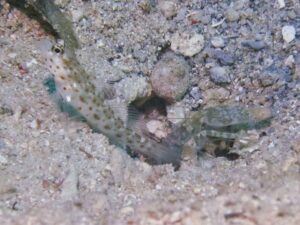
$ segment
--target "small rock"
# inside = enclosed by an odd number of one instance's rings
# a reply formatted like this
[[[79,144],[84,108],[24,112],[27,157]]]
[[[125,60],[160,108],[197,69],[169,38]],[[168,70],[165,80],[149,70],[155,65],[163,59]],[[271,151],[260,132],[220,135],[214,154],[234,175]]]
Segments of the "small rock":
[[[270,86],[274,84],[279,80],[280,76],[280,75],[276,69],[269,68],[265,70],[259,75],[259,79],[261,86],[265,87]]]
[[[294,27],[292,26],[287,25],[282,28],[282,32],[283,40],[287,43],[289,43],[295,39],[296,31]]]
[[[178,52],[184,55],[184,56],[188,56],[190,57],[195,55],[201,51],[203,49],[204,45],[204,39],[203,35],[199,34],[191,34],[186,32],[182,33],[177,32],[174,35],[171,39],[171,48],[174,52]]]
[[[121,216],[125,216],[132,215],[134,212],[134,208],[130,206],[127,206],[123,208],[120,210],[120,213],[123,215]]]
[[[224,88],[220,88],[216,89],[209,89],[204,92],[203,95],[206,102],[213,100],[215,100],[219,102],[225,101],[225,100],[229,99],[230,95],[230,92]]]
[[[206,52],[208,55],[210,57],[218,60],[219,63],[223,66],[230,66],[234,64],[235,63],[235,59],[234,55],[228,52],[227,52],[220,50],[211,49],[207,49]]]
[[[164,125],[161,121],[155,120],[150,120],[150,121],[146,123],[146,126],[149,132],[154,135],[158,138],[160,139],[164,138],[168,135],[167,130],[166,130]]]
[[[130,103],[136,100],[140,102],[143,102],[147,100],[151,95],[152,89],[151,85],[148,80],[144,77],[132,76],[134,77],[128,77],[122,80],[115,85],[114,86],[116,89],[116,95],[118,96],[122,96],[125,100],[126,102]]]
[[[231,82],[231,78],[226,68],[222,67],[214,67],[210,69],[210,77],[212,81],[216,84],[220,85],[225,84],[229,84]]]
[[[182,103],[178,103],[168,106],[167,107],[167,116],[168,120],[172,122],[174,124],[180,124],[186,117],[186,113],[185,108],[180,104]]]
[[[287,14],[289,18],[289,19],[293,20],[297,18],[297,16],[294,10],[290,10],[290,12],[289,10]]]
[[[183,217],[184,217],[183,212],[179,211],[177,211],[173,212],[170,216],[169,221],[172,225],[173,222],[173,224],[180,221]]]
[[[151,9],[151,5],[150,0],[141,0],[139,3],[139,7],[146,13],[150,13]]]
[[[245,47],[258,51],[264,49],[266,47],[266,43],[264,41],[256,40],[244,40],[246,41],[242,41],[241,43],[243,47]]]
[[[225,15],[226,19],[230,22],[234,22],[238,20],[239,20],[240,16],[239,12],[238,12],[232,8],[230,8],[226,11]]]
[[[182,97],[188,88],[189,82],[189,72],[190,68],[184,58],[178,56],[173,53],[167,53],[155,66],[151,74],[150,78],[154,92],[160,97],[164,99],[169,102],[174,102]]]
[[[233,65],[235,61],[235,57],[230,53],[221,51],[217,51],[215,55],[215,58],[217,58],[219,62],[222,66],[229,66]]]
[[[281,9],[285,7],[285,0],[278,0],[279,9]]]
[[[75,9],[71,11],[73,22],[77,22],[81,20],[84,16],[84,11],[81,7],[80,9]]]
[[[195,86],[197,87],[193,87],[190,92],[189,94],[190,94],[193,99],[198,100],[202,98],[201,92],[199,87]]]
[[[213,37],[211,41],[212,46],[216,48],[221,48],[225,47],[225,42],[223,38],[219,37]]]
[[[168,19],[173,17],[176,16],[177,12],[177,6],[175,2],[173,1],[164,0],[160,0],[159,2],[158,0],[158,6],[163,15],[167,18],[168,18]]]
[[[34,129],[36,129],[40,128],[40,120],[36,119],[35,119],[30,123],[30,127]]]
[[[70,0],[55,0],[55,4],[60,6],[64,8],[65,7],[69,4]]]

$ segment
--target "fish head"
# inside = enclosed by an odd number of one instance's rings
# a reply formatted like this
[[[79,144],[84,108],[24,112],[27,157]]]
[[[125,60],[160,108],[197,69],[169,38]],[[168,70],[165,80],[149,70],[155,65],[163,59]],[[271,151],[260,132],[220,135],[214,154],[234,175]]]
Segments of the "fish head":
[[[64,47],[63,42],[60,42],[54,43],[49,40],[45,39],[47,40],[43,40],[38,43],[37,47],[39,51],[40,52],[45,64],[44,64],[47,69],[54,75],[56,83],[57,82],[62,82],[67,79],[70,75],[72,70],[72,57],[70,53],[64,49]]]

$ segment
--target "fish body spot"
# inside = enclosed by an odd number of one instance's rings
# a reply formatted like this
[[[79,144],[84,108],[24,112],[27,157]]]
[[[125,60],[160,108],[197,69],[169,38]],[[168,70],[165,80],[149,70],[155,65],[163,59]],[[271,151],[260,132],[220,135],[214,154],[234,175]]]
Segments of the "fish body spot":
[[[103,127],[107,130],[111,129],[110,125],[107,124]]]
[[[93,114],[94,119],[99,120],[100,120],[100,119],[99,115],[95,114]]]
[[[84,103],[86,102],[85,97],[81,95],[80,94],[79,99],[80,101]]]

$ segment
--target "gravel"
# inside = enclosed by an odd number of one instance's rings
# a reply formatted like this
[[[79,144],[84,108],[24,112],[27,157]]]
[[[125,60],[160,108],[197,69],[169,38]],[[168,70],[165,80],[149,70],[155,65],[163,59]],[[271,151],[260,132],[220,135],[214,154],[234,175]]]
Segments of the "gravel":
[[[107,82],[115,87],[120,103],[125,101],[125,92],[131,101],[141,95],[147,99],[150,90],[146,84],[167,53],[172,54],[174,65],[171,69],[181,67],[188,71],[183,80],[188,76],[188,88],[185,82],[179,98],[173,96],[174,102],[166,107],[165,117],[176,126],[192,111],[222,104],[235,104],[249,107],[268,106],[273,108],[274,116],[269,127],[252,131],[257,139],[245,144],[248,136],[244,133],[234,142],[247,147],[244,153],[234,150],[240,156],[235,160],[207,155],[196,156],[197,148],[203,146],[206,137],[189,141],[181,166],[176,172],[171,165],[151,166],[141,159],[132,157],[125,151],[108,142],[108,138],[99,133],[95,133],[85,124],[60,112],[48,94],[42,82],[50,76],[35,48],[36,41],[52,37],[44,31],[39,24],[16,9],[10,9],[6,2],[1,0],[0,13],[0,181],[0,224],[210,224],[300,224],[299,134],[300,130],[299,80],[300,76],[299,58],[300,44],[298,35],[300,8],[299,1],[196,1],[192,0],[176,1],[176,9],[169,6],[172,16],[163,13],[156,1],[149,0],[135,1],[100,1],[60,0],[60,8],[69,16],[77,10],[83,10],[84,17],[75,13],[73,25],[81,46],[76,56],[88,73],[96,75],[95,82]],[[225,40],[225,45],[218,43],[211,43],[217,36]],[[200,96],[198,109],[193,106]],[[131,96],[133,86],[137,92]],[[234,63],[227,60],[228,54]],[[212,78],[212,69],[217,71]],[[210,48],[217,52],[209,53]]]

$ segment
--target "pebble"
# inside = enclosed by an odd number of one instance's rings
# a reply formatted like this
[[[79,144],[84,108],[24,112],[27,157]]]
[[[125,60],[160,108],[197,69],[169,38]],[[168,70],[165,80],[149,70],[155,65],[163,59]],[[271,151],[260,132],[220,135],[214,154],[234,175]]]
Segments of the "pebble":
[[[182,104],[178,102],[179,103],[172,104],[174,105],[167,106],[167,116],[168,120],[174,124],[179,124],[185,120],[183,119],[187,116],[186,115],[185,109]]]
[[[289,25],[287,25],[282,28],[282,32],[283,40],[287,43],[289,43],[295,39],[296,31],[294,27]]]
[[[140,8],[146,13],[150,13],[151,9],[151,4],[149,0],[141,0],[138,5],[139,5]]]
[[[297,18],[297,16],[294,10],[290,10],[290,12],[289,10],[287,14],[289,18],[289,19],[293,20]]]
[[[170,103],[174,102],[182,97],[187,90],[189,85],[189,72],[190,68],[188,64],[183,57],[178,56],[173,53],[169,52],[163,56],[161,60],[156,64],[150,76],[150,78],[154,92],[160,97],[164,99]]]
[[[278,0],[279,9],[281,9],[285,7],[285,0]]]
[[[193,99],[198,100],[202,98],[201,92],[199,87],[195,86],[197,87],[193,87],[190,92],[189,94],[190,94]]]
[[[135,211],[133,207],[129,206],[127,206],[123,208],[120,210],[120,213],[124,216],[132,215],[134,212]]]
[[[141,102],[143,102],[147,100],[151,95],[152,91],[152,89],[151,85],[145,77],[133,76],[132,77],[128,77],[124,79],[123,79],[115,85],[116,89],[116,95],[118,96],[122,96],[125,100],[125,101],[129,103],[134,101],[137,100]]]
[[[266,70],[263,71],[259,76],[259,80],[262,87],[265,87],[270,86],[274,84],[278,81],[279,77],[278,73],[277,73],[274,71],[266,69]]]
[[[211,43],[213,47],[217,48],[221,48],[225,47],[225,42],[223,38],[219,37],[214,37],[211,39]]]
[[[218,60],[219,63],[223,66],[230,66],[234,64],[235,63],[235,59],[234,55],[228,52],[227,52],[220,50],[210,49],[210,48],[206,50],[206,52],[208,55],[210,57]]]
[[[246,41],[242,41],[241,43],[243,47],[245,47],[258,51],[264,49],[266,47],[266,43],[264,41],[258,40],[244,40]]]
[[[36,129],[40,128],[40,121],[38,119],[34,119],[30,124],[30,127],[34,129]]]
[[[171,43],[171,49],[175,52],[183,54],[184,56],[188,56],[191,57],[195,55],[200,52],[203,48],[205,43],[204,44],[204,39],[203,35],[195,33],[196,34],[193,34],[186,32],[181,33],[177,32],[172,37],[170,41]]]
[[[223,66],[229,66],[233,65],[235,61],[235,57],[230,53],[221,51],[216,51],[215,57],[218,59],[219,63]]]
[[[56,4],[64,8],[65,7],[70,3],[70,0],[55,0],[55,4]]]
[[[150,121],[146,123],[146,126],[149,132],[154,135],[160,139],[165,138],[168,134],[165,128],[163,123],[161,121],[157,120],[150,120]]]
[[[203,93],[204,99],[207,102],[213,100],[217,100],[219,102],[225,101],[225,100],[229,99],[230,95],[230,92],[224,88],[218,88],[216,89],[209,89],[207,90]]]
[[[176,16],[177,12],[177,7],[176,2],[172,1],[162,0],[158,2],[158,7],[164,16],[168,19],[173,17]]]
[[[81,7],[81,9],[75,9],[71,11],[72,18],[73,22],[77,22],[81,20],[84,16],[84,11]]]
[[[191,89],[189,93],[189,98],[188,96],[185,100],[185,104],[187,104],[187,108],[193,109],[197,109],[203,102],[203,98],[200,88],[197,86]]]
[[[214,67],[210,69],[210,77],[212,81],[216,84],[220,85],[225,84],[229,84],[231,82],[231,78],[229,74],[227,69],[223,67]]]
[[[239,20],[240,16],[239,12],[238,12],[232,8],[230,8],[226,11],[225,16],[225,18],[230,22],[234,22],[238,20]]]

